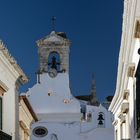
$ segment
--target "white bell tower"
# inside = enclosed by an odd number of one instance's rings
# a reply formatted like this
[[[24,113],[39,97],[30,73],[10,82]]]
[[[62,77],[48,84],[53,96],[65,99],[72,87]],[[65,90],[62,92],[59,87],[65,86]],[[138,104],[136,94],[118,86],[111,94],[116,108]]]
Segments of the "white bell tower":
[[[67,121],[80,121],[81,117],[80,109],[80,105],[79,101],[74,98],[69,87],[69,62],[70,42],[67,38],[65,33],[52,31],[49,35],[37,41],[39,58],[40,67],[38,73],[38,82],[31,88],[29,90],[26,94],[27,94],[29,100],[39,119],[44,120],[44,119],[48,121],[64,121],[67,117]]]

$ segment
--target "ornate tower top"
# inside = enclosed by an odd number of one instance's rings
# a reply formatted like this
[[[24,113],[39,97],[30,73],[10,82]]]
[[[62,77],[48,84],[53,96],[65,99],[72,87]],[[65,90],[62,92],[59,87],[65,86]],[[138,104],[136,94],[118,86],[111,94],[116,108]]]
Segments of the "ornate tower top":
[[[40,73],[47,73],[51,70],[53,70],[57,72],[57,73],[66,72],[68,73],[69,71],[69,50],[70,44],[71,44],[69,40],[64,32],[58,32],[52,31],[49,35],[44,38],[41,39],[37,41],[39,57],[40,65]]]
[[[91,97],[90,101],[91,105],[98,106],[99,106],[99,103],[96,97],[96,83],[95,76],[93,74],[92,79],[91,92]]]

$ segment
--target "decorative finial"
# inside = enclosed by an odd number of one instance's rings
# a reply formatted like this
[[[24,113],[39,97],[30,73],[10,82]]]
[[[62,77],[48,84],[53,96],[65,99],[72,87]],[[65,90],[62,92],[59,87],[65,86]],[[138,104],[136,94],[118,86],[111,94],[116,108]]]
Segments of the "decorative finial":
[[[55,31],[56,21],[56,17],[54,15],[51,19],[52,23],[52,31]]]

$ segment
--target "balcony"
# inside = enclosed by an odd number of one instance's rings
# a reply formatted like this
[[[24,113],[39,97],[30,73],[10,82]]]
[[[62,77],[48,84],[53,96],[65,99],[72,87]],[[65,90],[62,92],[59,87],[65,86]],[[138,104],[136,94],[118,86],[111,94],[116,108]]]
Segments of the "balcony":
[[[12,136],[9,135],[0,130],[0,140],[12,140]]]

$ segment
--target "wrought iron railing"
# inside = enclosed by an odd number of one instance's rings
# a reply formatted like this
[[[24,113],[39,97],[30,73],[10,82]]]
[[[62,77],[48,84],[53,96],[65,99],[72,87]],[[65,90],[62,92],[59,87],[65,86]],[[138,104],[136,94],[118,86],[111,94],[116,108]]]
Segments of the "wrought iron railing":
[[[0,130],[0,140],[12,140],[12,136],[9,135]]]

